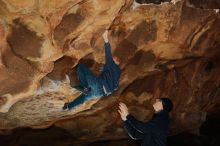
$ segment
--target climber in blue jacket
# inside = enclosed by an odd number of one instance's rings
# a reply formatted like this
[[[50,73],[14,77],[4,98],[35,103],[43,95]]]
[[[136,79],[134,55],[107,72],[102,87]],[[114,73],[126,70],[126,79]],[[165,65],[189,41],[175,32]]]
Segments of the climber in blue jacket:
[[[166,142],[169,130],[170,121],[169,114],[173,107],[172,101],[168,98],[161,98],[156,100],[156,101],[153,105],[155,112],[155,113],[152,118],[152,119],[147,122],[143,122],[139,121],[131,115],[129,114],[127,106],[123,103],[120,103],[118,112],[119,112],[123,121],[124,127],[127,131],[129,136],[133,139],[136,140],[141,140],[141,146],[166,146]]]
[[[119,80],[121,72],[119,66],[119,58],[115,57],[112,57],[111,51],[111,47],[108,38],[108,31],[106,30],[102,35],[103,38],[105,43],[105,64],[103,68],[102,73],[98,77],[92,73],[92,72],[88,67],[83,64],[79,64],[78,63],[76,72],[80,82],[80,84],[74,87],[76,89],[82,92],[82,94],[70,103],[65,103],[63,107],[64,110],[69,109],[69,110],[74,108],[86,102],[87,101],[94,99],[98,99],[102,97],[107,96],[111,94],[116,90],[118,89],[119,84]]]

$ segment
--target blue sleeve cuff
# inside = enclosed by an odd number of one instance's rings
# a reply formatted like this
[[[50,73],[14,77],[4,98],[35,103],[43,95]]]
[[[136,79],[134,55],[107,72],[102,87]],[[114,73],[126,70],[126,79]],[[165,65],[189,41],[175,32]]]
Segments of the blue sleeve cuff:
[[[133,117],[129,114],[126,116],[127,120],[125,121],[131,121]]]
[[[105,42],[105,47],[106,45],[110,46],[110,43],[109,42]]]

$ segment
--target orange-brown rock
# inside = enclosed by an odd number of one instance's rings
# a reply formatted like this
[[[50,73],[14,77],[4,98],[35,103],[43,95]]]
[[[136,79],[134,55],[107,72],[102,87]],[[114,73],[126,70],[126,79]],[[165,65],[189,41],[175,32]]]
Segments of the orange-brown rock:
[[[0,119],[0,130],[2,134],[15,128],[28,127],[36,129],[43,129],[51,126],[68,131],[78,140],[106,140],[128,138],[122,126],[122,122],[117,112],[118,101],[122,101],[127,104],[131,113],[139,119],[144,121],[149,119],[153,113],[152,105],[153,99],[163,96],[168,96],[173,100],[175,108],[171,114],[172,118],[171,133],[175,134],[184,131],[196,131],[206,119],[206,114],[220,103],[220,56],[220,23],[219,2],[213,0],[209,2],[192,0],[179,0],[157,4],[145,1],[134,2],[133,0],[58,0],[54,1],[46,0],[0,0]],[[98,75],[100,68],[104,62],[104,45],[101,35],[106,28],[110,30],[109,36],[113,55],[119,57],[121,62],[120,67],[122,71],[119,90],[112,95],[104,98],[86,103],[76,109],[63,112],[62,107],[65,102],[75,99],[80,94],[71,87],[77,83],[75,67],[80,61],[89,66],[94,73]]]

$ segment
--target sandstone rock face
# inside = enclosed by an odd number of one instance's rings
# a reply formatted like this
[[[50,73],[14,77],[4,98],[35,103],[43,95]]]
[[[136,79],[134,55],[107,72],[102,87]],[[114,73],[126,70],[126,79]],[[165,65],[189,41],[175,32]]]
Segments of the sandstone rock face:
[[[220,26],[220,14],[218,10],[220,6],[218,1],[174,0],[158,4],[144,1],[122,0],[58,0],[54,1],[46,0],[0,0],[0,119],[0,133],[5,134],[15,128],[28,127],[39,129],[55,126],[67,131],[76,138],[82,140],[118,139],[127,137],[117,111],[118,102],[121,101],[127,104],[131,113],[139,119],[144,121],[149,119],[153,113],[152,104],[155,98],[168,95],[173,101],[175,106],[172,115],[171,134],[187,131],[196,132],[201,125],[206,119],[206,114],[220,102]],[[99,74],[99,70],[104,62],[104,44],[100,34],[106,29],[110,30],[109,36],[113,55],[120,57],[120,67],[122,71],[119,90],[112,95],[99,100],[88,102],[71,111],[63,111],[62,106],[66,102],[74,99],[80,94],[71,87],[77,83],[77,78],[75,72],[75,67],[80,61],[89,66],[94,73]]]

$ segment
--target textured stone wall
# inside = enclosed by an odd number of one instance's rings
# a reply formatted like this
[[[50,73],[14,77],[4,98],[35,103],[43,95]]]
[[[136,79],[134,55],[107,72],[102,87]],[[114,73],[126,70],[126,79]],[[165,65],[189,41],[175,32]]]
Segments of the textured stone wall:
[[[218,10],[220,6],[218,1],[205,1],[187,0],[166,2],[158,4],[141,1],[137,3],[132,0],[49,0],[0,0],[0,119],[0,128],[1,134],[6,134],[15,128],[27,127],[44,129],[53,125],[70,132],[75,138],[85,140],[89,138],[96,140],[127,138],[117,111],[118,102],[122,101],[127,104],[131,113],[139,119],[144,121],[149,119],[153,113],[152,103],[156,97],[169,96],[174,102],[174,110],[171,114],[172,118],[171,135],[184,131],[198,132],[198,129],[205,120],[207,113],[219,103],[220,92],[220,50],[220,14]],[[98,76],[100,68],[104,62],[104,44],[100,34],[106,29],[110,30],[109,37],[112,48],[112,53],[120,58],[122,73],[119,90],[112,95],[104,98],[99,101],[93,101],[84,104],[75,110],[67,111],[62,110],[63,104],[76,98],[80,94],[71,87],[77,83],[75,67],[79,62],[86,63]]]

